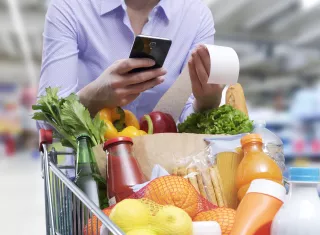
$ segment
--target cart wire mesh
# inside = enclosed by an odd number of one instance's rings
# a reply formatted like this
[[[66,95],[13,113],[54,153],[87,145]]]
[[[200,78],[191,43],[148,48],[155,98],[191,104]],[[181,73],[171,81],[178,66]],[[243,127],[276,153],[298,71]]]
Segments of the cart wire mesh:
[[[47,145],[43,140],[40,145],[42,165],[42,175],[44,179],[45,198],[46,218],[46,235],[96,235],[100,234],[100,226],[104,225],[108,231],[114,235],[123,235],[124,233],[101,211],[99,207],[92,202],[61,170],[66,169],[74,168],[74,166],[57,166],[57,155],[68,155],[68,153],[64,153],[56,152],[54,149],[48,152]]]

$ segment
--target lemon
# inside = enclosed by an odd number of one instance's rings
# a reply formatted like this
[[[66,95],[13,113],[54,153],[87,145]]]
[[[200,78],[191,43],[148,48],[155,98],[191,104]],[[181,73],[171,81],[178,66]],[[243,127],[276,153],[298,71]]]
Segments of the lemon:
[[[125,234],[128,235],[156,235],[158,234],[153,231],[149,229],[138,229],[136,230],[132,230]]]
[[[116,204],[116,205],[112,210],[109,217],[117,226],[125,232],[129,232],[129,231],[138,229],[146,227],[149,224],[151,215],[150,214],[147,206],[144,205],[140,200],[132,199],[126,199]]]
[[[193,226],[192,224],[192,220],[188,214],[183,210],[177,207],[173,206],[165,206],[153,217],[152,222],[152,226],[157,233],[157,235],[192,235],[192,230]]]

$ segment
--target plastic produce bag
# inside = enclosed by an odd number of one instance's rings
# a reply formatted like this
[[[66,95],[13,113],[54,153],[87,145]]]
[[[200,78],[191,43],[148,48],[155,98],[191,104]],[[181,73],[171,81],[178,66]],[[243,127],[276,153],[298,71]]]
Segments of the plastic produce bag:
[[[221,179],[218,168],[215,164],[215,156],[212,154],[213,150],[211,145],[204,149],[204,150],[197,154],[177,161],[177,164],[173,171],[173,174],[186,178],[203,197],[212,203],[220,207],[227,206],[227,203],[224,197],[224,192],[222,188],[222,184]]]
[[[150,180],[153,180],[162,176],[165,176],[170,175],[164,168],[157,164],[158,165],[155,165],[152,171],[151,178]],[[146,182],[142,184],[139,184],[132,187],[131,187],[135,193],[136,192],[137,192],[147,185],[147,184],[151,182],[149,181]]]
[[[240,139],[244,136],[248,134],[238,134],[240,135],[222,136],[214,136],[206,138],[205,139],[206,143],[207,142],[212,146],[211,150],[211,154],[214,156],[218,154],[218,153],[227,152],[232,152],[237,153],[237,148],[241,147]]]

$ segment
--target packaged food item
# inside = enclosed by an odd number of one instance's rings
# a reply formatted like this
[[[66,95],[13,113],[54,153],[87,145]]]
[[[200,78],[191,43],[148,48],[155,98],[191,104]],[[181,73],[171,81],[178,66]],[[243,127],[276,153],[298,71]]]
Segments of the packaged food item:
[[[237,173],[236,182],[238,193],[237,192],[238,198],[241,201],[248,189],[252,181],[256,179],[267,179],[282,184],[282,172],[278,165],[267,155],[263,152],[262,148],[263,144],[261,136],[257,134],[250,134],[245,136],[241,138],[241,143],[244,154],[244,156],[238,168]]]
[[[281,139],[276,135],[272,132],[266,128],[266,122],[263,120],[258,120],[253,123],[255,127],[252,133],[254,133],[258,134],[262,137],[263,143],[263,151],[275,161],[283,172],[285,171],[285,161],[283,149],[283,143]]]
[[[271,225],[273,219],[276,214],[282,205],[284,200],[286,191],[283,186],[275,182],[269,180],[261,179],[257,179],[252,182],[248,191],[238,207],[236,214],[235,223],[230,234],[231,235],[270,235]]]
[[[320,225],[319,221],[320,215],[320,202],[318,194],[317,187],[320,181],[320,168],[289,168],[290,178],[290,188],[288,196],[284,204],[275,217],[272,226],[271,235],[313,235],[320,234]]]
[[[132,148],[133,143],[131,138],[127,137],[119,137],[106,141],[104,145],[104,149],[107,155],[107,176],[106,176],[108,184],[107,194],[108,196],[110,205],[114,205],[115,203],[120,201],[130,196],[133,192],[132,187],[138,184],[144,183],[146,181],[144,176],[140,169],[136,159],[134,158]]]
[[[206,199],[212,203],[220,207],[227,206],[227,202],[222,180],[218,167],[213,163],[215,162],[214,157],[212,154],[211,146],[208,147],[196,155],[190,156],[182,160],[180,159],[177,163],[178,167],[173,169],[173,174],[176,175],[187,178],[197,191],[199,193]]]
[[[220,175],[222,188],[225,198],[226,204],[230,208],[236,209],[238,205],[238,201],[236,183],[236,176],[238,167],[243,157],[243,152],[240,146],[241,146],[240,140],[245,135],[241,135],[231,136],[216,136],[204,139],[211,144],[211,153],[214,158],[214,164],[216,165]]]

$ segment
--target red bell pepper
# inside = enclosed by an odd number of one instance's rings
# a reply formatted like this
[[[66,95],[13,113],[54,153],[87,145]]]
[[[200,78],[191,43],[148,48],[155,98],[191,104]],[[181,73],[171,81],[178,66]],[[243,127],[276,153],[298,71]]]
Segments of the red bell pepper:
[[[177,133],[177,129],[176,124],[173,118],[170,114],[169,114],[156,111],[154,112],[149,113],[151,114],[146,115],[140,119],[140,129],[143,130],[149,134],[160,133]]]

